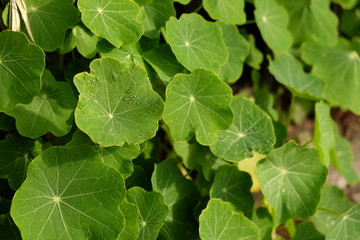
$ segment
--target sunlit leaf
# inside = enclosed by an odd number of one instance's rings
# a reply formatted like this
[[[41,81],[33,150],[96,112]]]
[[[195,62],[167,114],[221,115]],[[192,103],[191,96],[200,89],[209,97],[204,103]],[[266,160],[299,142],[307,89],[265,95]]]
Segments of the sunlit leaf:
[[[213,19],[218,20],[219,20],[225,23],[230,24],[240,25],[246,22],[246,15],[244,10],[245,4],[245,0],[204,0],[203,3],[205,9]]]

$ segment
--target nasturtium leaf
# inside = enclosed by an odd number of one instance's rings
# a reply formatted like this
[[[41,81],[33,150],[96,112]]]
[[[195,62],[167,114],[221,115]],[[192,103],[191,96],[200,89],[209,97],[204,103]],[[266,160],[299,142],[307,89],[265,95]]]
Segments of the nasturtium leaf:
[[[223,39],[228,49],[229,55],[228,59],[226,63],[220,66],[219,77],[223,80],[228,83],[233,83],[239,79],[243,71],[243,67],[245,60],[248,55],[250,50],[250,46],[246,40],[238,31],[235,25],[228,25],[221,22],[216,23],[219,25],[223,33]]]
[[[64,0],[60,1],[56,0],[26,0],[27,12],[31,30],[36,44],[40,46],[44,51],[54,51],[56,48],[60,47],[64,40],[66,31],[69,28],[73,27],[77,22],[79,17],[79,13],[77,9],[73,4],[72,0]]]
[[[41,76],[45,67],[45,56],[43,51],[37,46],[29,42],[29,41],[23,33],[8,31],[4,31],[0,33],[0,81],[0,111],[4,111],[13,107],[18,103],[29,103],[33,98],[39,92],[41,84]]]
[[[124,179],[130,176],[133,172],[133,164],[131,160],[135,158],[139,155],[141,150],[139,145],[131,145],[125,144],[120,147],[116,146],[112,147],[102,147],[92,142],[90,138],[84,133],[80,131],[76,131],[73,135],[72,140],[65,146],[75,146],[85,144],[92,146],[94,150],[98,153],[102,161],[107,165],[113,168],[121,174]]]
[[[232,96],[231,88],[217,77],[214,73],[204,69],[196,69],[190,75],[180,74],[176,75],[168,85],[166,91],[166,98],[163,116],[165,122],[169,127],[173,138],[178,141],[189,141],[195,132],[197,141],[201,144],[206,145],[210,145],[214,143],[216,139],[219,130],[227,129],[232,121],[233,116],[230,108],[230,104]]]
[[[249,54],[245,60],[245,63],[251,67],[258,70],[262,67],[260,66],[264,59],[263,53],[256,47],[255,43],[255,39],[254,35],[250,34],[249,33],[246,37],[249,44],[250,48]]]
[[[133,187],[127,191],[127,200],[137,206],[139,215],[138,221],[137,223],[139,227],[139,234],[137,239],[142,240],[151,240],[156,239],[159,233],[161,227],[165,221],[169,211],[168,207],[164,204],[164,199],[160,193],[154,192],[147,192],[141,188],[137,187]]]
[[[258,162],[257,167],[257,174],[260,184],[262,192],[269,203],[275,209],[275,224],[282,223],[291,218],[304,219],[314,214],[320,199],[320,190],[326,179],[327,171],[326,167],[320,162],[318,151],[316,149],[302,148],[298,147],[294,141],[290,141],[281,147],[270,152],[266,158]]]
[[[274,75],[276,80],[282,84],[283,84],[296,95],[303,97],[308,97],[308,95],[312,96],[316,98],[321,98],[323,93],[324,83],[320,80],[313,76],[309,74],[304,72],[302,64],[292,56],[288,54],[280,54],[276,56],[274,60],[270,60],[270,64],[269,68],[270,72]]]
[[[316,229],[325,235],[333,228],[339,216],[340,216],[355,204],[346,198],[343,191],[337,187],[329,185],[325,185],[325,186],[322,190],[322,195],[320,203],[317,211],[314,216],[311,217],[312,222],[315,224]]]
[[[194,183],[179,175],[177,165],[177,161],[174,159],[168,159],[155,166],[155,170],[151,178],[152,182],[153,190],[162,194],[164,198],[165,203],[169,208],[169,212],[165,222],[162,228],[175,240],[181,240],[186,239],[193,240],[197,239],[198,231],[198,224],[194,217],[193,212],[195,206],[198,202],[199,194]]]
[[[232,110],[234,114],[234,119],[232,124],[227,130],[219,131],[215,144],[210,146],[211,151],[216,155],[228,161],[239,161],[253,156],[254,152],[265,154],[269,152],[272,149],[275,142],[275,137],[273,125],[270,117],[251,101],[243,97],[233,97]]]
[[[225,165],[220,167],[216,170],[215,177],[214,181],[211,187],[210,194],[210,198],[219,198],[223,200],[231,203],[235,206],[237,210],[245,213],[249,213],[252,209],[254,204],[254,199],[250,191],[251,186],[252,184],[251,177],[248,173],[240,171],[237,166],[231,165]]]
[[[277,0],[255,0],[255,19],[258,27],[264,40],[274,53],[278,53],[287,52],[292,45],[293,41],[290,31],[288,29],[289,17],[287,12],[285,8],[278,3]]]
[[[143,33],[143,25],[140,18],[141,10],[139,5],[132,0],[123,0],[120,2],[117,0],[78,0],[78,7],[81,13],[82,13],[81,18],[84,24],[93,32],[98,36],[106,39],[115,46],[118,47],[138,41]]]
[[[125,221],[125,225],[123,229],[118,236],[117,240],[133,240],[137,238],[139,234],[138,217],[139,216],[138,212],[138,208],[133,204],[126,201],[123,201],[120,205],[120,209],[124,217]]]
[[[172,1],[178,2],[184,5],[188,4],[191,0],[174,0]]]
[[[254,212],[251,219],[258,227],[260,231],[260,236],[262,240],[266,240],[271,239],[272,232],[273,226],[273,222],[272,217],[268,211],[265,207],[259,207]]]
[[[245,0],[204,0],[203,3],[205,10],[209,13],[210,17],[216,20],[219,20],[225,23],[229,24],[240,25],[245,23],[246,21],[246,14],[244,10],[245,4]]]
[[[0,141],[0,177],[8,179],[9,184],[13,190],[17,190],[26,178],[26,171],[28,165],[32,159],[32,155],[31,154],[34,147],[34,141],[21,136],[17,134],[13,133],[14,134],[8,134],[4,140]]]
[[[200,238],[203,240],[220,240],[239,239],[260,240],[260,233],[258,227],[252,222],[244,216],[241,212],[237,211],[231,203],[225,202],[220,199],[211,199],[208,203],[207,207],[202,212],[199,219],[200,225]]]
[[[358,5],[354,8],[350,10],[343,10],[341,14],[340,27],[340,31],[349,37],[353,37],[357,36],[358,37],[360,36],[360,32],[358,30],[360,27],[360,13],[359,15],[360,7],[360,3],[358,3]]]
[[[150,51],[144,53],[143,56],[146,61],[153,67],[156,72],[161,80],[165,83],[168,84],[177,73],[188,73],[188,72],[176,59],[168,44],[163,44],[156,48],[155,48]]]
[[[318,231],[315,227],[312,222],[304,222],[296,226],[296,233],[292,240],[303,240],[305,239],[310,240],[325,240],[325,236],[319,232]]]
[[[328,100],[332,104],[352,111],[357,114],[360,114],[360,56],[359,58],[360,50],[360,40],[355,40],[350,42],[342,38],[334,47],[326,47],[323,43],[309,42],[304,44],[302,48],[302,57],[307,63],[312,65],[312,74],[324,82],[325,86],[324,87],[323,97]]]
[[[76,99],[72,89],[68,83],[56,81],[49,71],[45,70],[42,76],[42,86],[39,94],[33,98],[32,102],[28,104],[17,104],[14,108],[6,113],[16,119],[16,126],[20,134],[32,138],[37,138],[48,132],[52,133],[56,136],[63,136],[70,130],[73,120],[73,115],[76,105]]]
[[[0,130],[6,131],[10,131],[16,129],[15,124],[15,119],[9,116],[4,113],[0,113]]]
[[[9,213],[5,213],[7,214],[1,214],[0,217],[0,230],[1,228],[0,235],[0,239],[5,240],[21,240],[21,234],[19,230],[15,224]]]
[[[84,239],[88,238],[101,239],[115,239],[124,225],[123,217],[118,207],[125,197],[124,181],[118,172],[102,163],[98,155],[88,146],[82,146],[70,148],[64,147],[53,147],[46,150],[29,165],[27,178],[15,195],[12,203],[11,214],[25,239]]]
[[[283,0],[278,0],[279,3],[286,8],[289,16],[290,20],[288,27],[289,30],[292,34],[295,44],[300,44],[301,42],[315,38],[321,41],[325,45],[330,44],[335,44],[338,38],[338,34],[337,30],[338,20],[334,12],[330,8],[330,0],[318,0],[314,1],[302,0],[293,1]]]
[[[254,151],[254,156],[250,158],[248,158],[238,162],[237,165],[240,171],[244,171],[250,174],[251,176],[252,184],[251,191],[254,192],[259,192],[260,190],[260,186],[258,178],[256,174],[256,166],[257,162],[266,157],[266,155],[255,152]]]
[[[173,0],[153,0],[152,4],[144,5],[143,7],[145,11],[144,28],[144,36],[148,37],[149,38],[158,38],[161,30],[161,28],[165,26],[166,21],[168,21],[171,16],[175,16],[175,10],[173,4]]]
[[[271,93],[269,89],[265,88],[257,88],[254,93],[255,101],[256,105],[257,105],[263,110],[275,121],[277,121],[279,118],[279,114],[275,108],[274,109],[275,102],[275,98],[273,94]]]
[[[222,32],[219,26],[215,23],[207,21],[197,14],[193,13],[194,14],[184,14],[178,19],[171,17],[169,21],[166,24],[166,31],[165,38],[180,63],[189,70],[192,71],[197,68],[203,68],[217,72],[219,71],[221,65],[225,63],[228,57],[228,52],[225,44],[222,38]]]
[[[360,237],[360,230],[359,226],[360,222],[360,203],[359,203],[353,207],[349,210],[340,216],[335,224],[335,225],[331,230],[326,236],[326,240],[335,240],[339,239],[348,240],[352,240],[358,238],[359,235]]]
[[[134,1],[140,5],[143,5],[150,4],[154,1],[152,0],[136,0]]]
[[[330,0],[333,2],[338,4],[344,9],[351,9],[355,6],[358,1],[359,0]]]
[[[131,145],[143,142],[153,137],[157,131],[159,119],[163,109],[163,103],[159,95],[153,91],[145,71],[142,67],[127,63],[123,63],[111,58],[101,58],[93,61],[90,66],[92,72],[88,73],[81,73],[75,76],[74,82],[80,93],[78,105],[75,111],[75,119],[78,127],[87,134],[88,134],[93,141],[103,146],[111,146],[113,145],[122,146],[125,142]]]

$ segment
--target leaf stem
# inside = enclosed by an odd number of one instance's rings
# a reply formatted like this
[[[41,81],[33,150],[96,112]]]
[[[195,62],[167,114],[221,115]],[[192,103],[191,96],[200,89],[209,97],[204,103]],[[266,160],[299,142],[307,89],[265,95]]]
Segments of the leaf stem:
[[[292,118],[292,114],[293,114],[296,96],[293,94],[292,93],[291,101],[289,109],[288,116],[286,124],[287,129],[288,128],[291,122]]]
[[[319,207],[318,210],[320,210],[335,214],[340,216],[342,214],[338,212],[331,209],[325,208],[323,208]]]
[[[246,25],[255,24],[256,22],[256,21],[254,18],[253,20],[249,20],[243,24],[242,25],[242,26]]]
[[[203,4],[200,4],[193,12],[197,13],[203,8]]]

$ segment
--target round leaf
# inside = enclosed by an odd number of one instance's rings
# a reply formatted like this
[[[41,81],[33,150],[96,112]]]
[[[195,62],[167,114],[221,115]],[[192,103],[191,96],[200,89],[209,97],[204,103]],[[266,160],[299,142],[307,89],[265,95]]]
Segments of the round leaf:
[[[320,161],[318,152],[314,149],[304,148],[297,148],[295,141],[291,141],[279,148],[274,150],[264,159],[258,162],[256,172],[260,183],[261,189],[268,202],[275,210],[275,224],[282,223],[291,218],[297,218],[304,219],[314,214],[320,199],[320,190],[326,179],[327,169]]]
[[[222,38],[222,33],[220,27],[215,23],[204,20],[200,15],[194,14],[183,14],[179,20],[173,17],[166,23],[166,39],[179,62],[192,72],[195,68],[199,68],[201,67],[218,73],[220,66],[224,64],[228,57],[226,46]]]
[[[246,22],[246,15],[244,11],[245,1],[246,0],[204,0],[203,3],[205,9],[213,19],[219,20],[225,23],[229,24],[240,25]]]
[[[127,63],[123,63],[111,58],[96,59],[90,64],[91,73],[81,73],[75,76],[74,82],[80,93],[78,105],[75,111],[75,119],[78,126],[81,130],[88,134],[93,141],[103,146],[110,146],[114,145],[121,146],[126,142],[131,145],[143,142],[153,137],[157,131],[159,119],[163,109],[163,103],[159,95],[153,91],[145,71],[142,67]]]
[[[124,217],[125,221],[125,225],[123,229],[119,235],[118,236],[117,240],[135,240],[139,233],[139,227],[137,223],[139,215],[138,214],[138,208],[133,204],[126,201],[123,201],[120,206],[120,209]]]
[[[113,169],[103,164],[96,153],[88,145],[74,148],[58,147],[49,148],[29,165],[27,178],[12,200],[11,214],[16,224],[20,230],[24,239],[85,239],[89,238],[100,239],[115,239],[124,225],[122,215],[118,208],[119,204],[123,201],[125,194],[124,182],[121,176]]]
[[[0,33],[0,81],[0,111],[4,111],[13,107],[18,103],[29,103],[35,95],[37,95],[40,89],[41,81],[41,75],[45,66],[45,56],[42,50],[37,46],[29,42],[29,41],[23,33],[8,31],[4,31]]]
[[[252,222],[243,215],[243,213],[236,211],[232,204],[223,201],[219,199],[211,199],[208,203],[206,208],[202,212],[199,219],[200,223],[200,238],[203,240],[220,240],[239,239],[260,240],[260,233],[258,227]]]
[[[230,87],[219,79],[214,73],[203,69],[196,69],[190,75],[180,74],[176,75],[167,87],[166,92],[166,99],[163,117],[165,122],[169,127],[171,133],[175,140],[180,141],[189,141],[195,132],[196,138],[200,144],[207,145],[213,144],[216,139],[218,130],[226,129],[231,123],[233,117],[230,107],[231,98],[232,96]]]
[[[115,46],[118,47],[138,41],[143,32],[143,25],[139,18],[141,11],[139,5],[132,0],[123,0],[119,2],[118,0],[78,0],[78,7],[81,13],[82,13],[81,18],[84,24],[93,32],[97,35],[106,39]]]
[[[275,143],[275,137],[274,130],[271,119],[266,113],[248,99],[241,97],[234,97],[232,104],[232,110],[234,114],[234,120],[230,127],[224,131],[219,131],[218,137],[214,145],[210,146],[211,151],[218,156],[229,161],[238,161],[252,157],[254,152],[265,154],[270,151]]]

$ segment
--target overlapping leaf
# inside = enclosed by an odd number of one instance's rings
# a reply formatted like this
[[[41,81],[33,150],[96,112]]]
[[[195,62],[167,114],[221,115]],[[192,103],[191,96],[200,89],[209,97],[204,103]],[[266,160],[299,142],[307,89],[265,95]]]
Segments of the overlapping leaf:
[[[13,107],[18,103],[29,103],[35,95],[37,95],[40,89],[41,81],[41,76],[45,66],[45,56],[42,50],[37,46],[29,42],[29,41],[23,33],[7,31],[0,32],[0,77],[0,111],[4,111]]]
[[[74,148],[58,147],[50,148],[32,162],[28,169],[28,175],[25,181],[14,197],[11,208],[11,214],[25,239],[84,239],[89,237],[99,239],[115,239],[124,226],[124,221],[118,207],[125,197],[124,181],[118,172],[102,163],[98,155],[89,146],[83,146]]]
[[[273,222],[272,217],[268,211],[265,207],[259,207],[261,208],[257,208],[252,215],[252,216],[251,220],[257,225],[260,231],[260,236],[262,240],[266,240],[271,239],[272,232],[273,226]]]
[[[205,145],[209,145],[214,143],[216,139],[218,131],[225,129],[230,126],[233,116],[230,108],[231,94],[231,89],[212,72],[202,69],[195,69],[190,75],[180,74],[176,75],[166,89],[166,99],[163,117],[165,122],[169,127],[171,133],[175,140],[180,141],[189,141],[195,132],[197,141],[201,144]]]
[[[72,88],[67,83],[56,81],[49,71],[45,70],[42,76],[42,87],[39,94],[33,98],[32,102],[28,104],[17,104],[14,108],[7,112],[8,115],[13,116],[16,120],[16,127],[20,134],[32,138],[37,138],[48,132],[52,133],[56,136],[60,136],[64,135],[69,131],[73,121],[73,113],[76,106],[76,100]]]
[[[81,13],[82,13],[81,18],[84,24],[93,32],[97,35],[106,39],[116,47],[136,42],[143,33],[143,24],[141,23],[140,16],[141,10],[138,4],[131,0],[123,0],[120,2],[116,0],[78,0],[78,7]]]
[[[157,131],[158,123],[163,107],[163,103],[159,95],[153,91],[145,71],[142,67],[136,66],[132,64],[122,63],[114,59],[108,58],[95,60],[90,64],[91,73],[82,73],[75,76],[74,82],[80,93],[80,98],[75,113],[75,119],[78,127],[83,131],[88,134],[93,141],[103,146],[110,146],[114,145],[121,146],[125,143],[133,145],[144,141],[153,137]]]
[[[232,204],[223,201],[219,199],[211,199],[208,203],[207,207],[203,211],[200,216],[200,228],[199,230],[201,239],[206,240],[218,240],[239,239],[260,240],[260,235],[258,227],[248,219],[240,212],[235,209]]]
[[[291,218],[295,218],[304,219],[314,214],[320,199],[320,190],[325,181],[327,173],[327,169],[320,161],[318,152],[314,149],[302,148],[297,148],[295,141],[291,141],[279,148],[274,150],[264,159],[258,162],[257,167],[257,173],[262,191],[268,202],[275,209],[275,224],[282,223]]]
[[[231,161],[239,161],[253,156],[253,152],[256,152],[264,154],[268,153],[273,147],[275,140],[274,131],[270,117],[258,107],[248,99],[241,97],[234,97],[232,104],[232,110],[234,114],[234,120],[230,127],[226,130],[219,132],[218,137],[214,145],[210,146],[211,151],[216,155],[224,159]]]
[[[139,233],[139,227],[137,223],[138,219],[138,210],[136,206],[135,205],[124,200],[120,205],[120,209],[125,220],[125,225],[124,227],[118,236],[117,240],[132,240],[136,239]]]
[[[200,15],[194,14],[183,14],[179,20],[173,17],[166,23],[166,32],[165,37],[177,59],[182,65],[191,71],[197,68],[204,68],[218,73],[220,66],[224,64],[228,57],[228,52],[225,44],[222,38],[222,33],[220,27],[215,23],[209,22],[203,19]]]
[[[325,236],[317,231],[312,222],[304,222],[298,225],[297,224],[296,232],[295,236],[291,239],[296,240],[310,239],[315,240],[324,240],[325,238]]]
[[[204,0],[203,3],[205,9],[213,19],[219,20],[228,24],[231,24],[240,25],[246,22],[246,15],[244,10],[245,4],[245,0]]]

